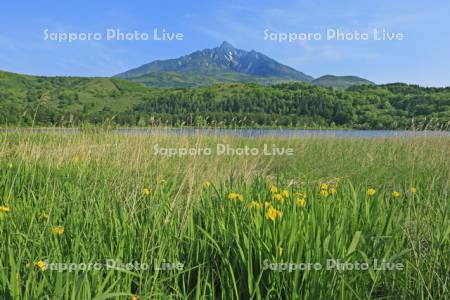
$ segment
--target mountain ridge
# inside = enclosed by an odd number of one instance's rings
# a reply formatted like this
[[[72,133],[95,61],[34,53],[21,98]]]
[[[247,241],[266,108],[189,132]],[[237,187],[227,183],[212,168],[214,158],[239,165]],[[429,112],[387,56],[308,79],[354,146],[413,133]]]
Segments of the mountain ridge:
[[[219,47],[208,49],[199,50],[178,58],[163,60],[156,60],[113,76],[122,79],[133,80],[140,77],[148,75],[153,77],[157,74],[172,72],[182,75],[198,74],[210,76],[212,78],[216,77],[217,82],[234,82],[232,78],[231,81],[220,81],[221,74],[235,74],[238,78],[246,75],[255,77],[255,82],[264,81],[260,78],[272,78],[274,83],[286,81],[294,81],[311,82],[315,79],[313,77],[288,66],[280,63],[262,53],[252,50],[248,51],[236,48],[225,40]]]

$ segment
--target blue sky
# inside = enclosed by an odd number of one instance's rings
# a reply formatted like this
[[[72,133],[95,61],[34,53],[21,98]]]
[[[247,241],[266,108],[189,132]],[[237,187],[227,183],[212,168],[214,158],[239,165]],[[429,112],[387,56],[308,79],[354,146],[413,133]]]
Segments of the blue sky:
[[[238,48],[247,50],[254,49],[310,75],[317,77],[327,74],[360,76],[379,83],[400,82],[414,83],[426,86],[450,86],[450,4],[449,0],[425,1],[414,0],[406,1],[328,1],[323,0],[307,1],[270,1],[266,0],[234,1],[202,1],[82,1],[3,1],[0,12],[0,70],[29,74],[46,75],[110,76],[157,59],[174,58],[200,49],[216,47],[225,39]],[[152,33],[154,29],[184,33],[183,41],[85,41],[69,42],[44,41],[44,29],[54,32],[99,32],[103,34],[107,28],[119,28],[122,32],[135,31]],[[404,41],[329,41],[325,39],[309,41],[279,42],[264,39],[264,29],[273,32],[312,33],[319,32],[325,36],[326,29],[339,29],[346,32],[371,32],[376,28],[404,34]]]

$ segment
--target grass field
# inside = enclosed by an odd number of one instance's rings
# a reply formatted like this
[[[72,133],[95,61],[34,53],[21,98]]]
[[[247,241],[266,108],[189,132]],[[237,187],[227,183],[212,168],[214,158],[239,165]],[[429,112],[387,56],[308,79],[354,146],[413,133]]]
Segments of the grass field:
[[[64,134],[56,133],[2,132],[0,139],[0,299],[342,299],[444,299],[450,296],[450,221],[450,137],[347,139],[309,137],[292,139],[154,135],[150,136],[127,135],[110,132]],[[216,147],[217,143],[262,148],[264,144],[294,148],[294,156],[216,156],[165,157],[153,155],[153,147]],[[329,265],[340,260],[340,267]]]

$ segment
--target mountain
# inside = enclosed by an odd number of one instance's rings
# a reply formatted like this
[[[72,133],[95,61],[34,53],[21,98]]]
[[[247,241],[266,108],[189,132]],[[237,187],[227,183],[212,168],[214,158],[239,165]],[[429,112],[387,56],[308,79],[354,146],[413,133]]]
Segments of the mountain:
[[[165,87],[192,87],[227,82],[254,82],[262,84],[268,84],[292,81],[312,82],[314,78],[276,61],[261,53],[254,51],[248,51],[237,49],[227,42],[223,42],[220,46],[212,49],[206,49],[189,54],[176,59],[158,60],[114,76],[118,78],[139,82],[148,86]]]
[[[313,84],[320,86],[328,87],[332,87],[338,89],[346,89],[351,86],[358,85],[372,85],[376,84],[368,80],[355,76],[342,76],[326,75],[312,81]]]

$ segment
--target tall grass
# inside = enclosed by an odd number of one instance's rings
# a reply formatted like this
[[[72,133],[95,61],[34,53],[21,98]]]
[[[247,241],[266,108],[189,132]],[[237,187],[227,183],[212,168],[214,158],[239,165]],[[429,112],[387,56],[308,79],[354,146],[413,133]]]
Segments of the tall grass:
[[[370,298],[441,299],[449,296],[450,202],[449,191],[450,141],[448,137],[368,139],[298,138],[252,138],[200,136],[179,137],[159,134],[149,136],[127,135],[110,132],[61,134],[57,133],[39,134],[19,132],[0,133],[0,206],[10,208],[0,213],[0,299],[128,299],[134,295],[140,299],[169,298],[270,299],[366,299]],[[165,147],[216,147],[217,143],[261,148],[266,144],[294,148],[294,156],[227,156],[161,157],[152,154],[155,143]],[[36,262],[61,263],[107,263],[107,259],[150,264],[149,270],[102,268],[98,270],[59,271],[39,268]],[[369,270],[328,270],[324,267],[329,259],[338,259],[342,262],[368,262]],[[321,263],[321,270],[274,270],[266,266],[276,263]],[[402,271],[380,271],[373,268],[374,259],[402,264]],[[159,270],[154,266],[182,262],[183,269]],[[272,220],[267,215],[270,208],[282,212]],[[53,232],[58,225],[65,229],[61,236]],[[367,195],[368,188],[376,189],[374,196]],[[242,201],[229,193],[242,194]]]

